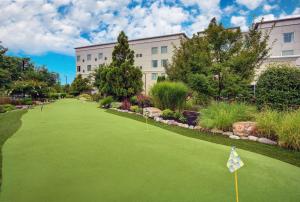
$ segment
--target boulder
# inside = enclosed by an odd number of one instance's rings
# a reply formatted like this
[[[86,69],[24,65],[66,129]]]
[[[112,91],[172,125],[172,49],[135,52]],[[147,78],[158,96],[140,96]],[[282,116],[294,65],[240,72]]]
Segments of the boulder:
[[[249,137],[248,135],[248,139],[252,141],[257,141],[258,139],[258,137],[250,135]]]
[[[158,117],[162,115],[162,111],[160,109],[153,107],[146,107],[148,108],[144,108],[144,115],[146,115],[150,117]]]
[[[240,139],[240,137],[235,135],[230,135],[229,138],[234,139]]]
[[[194,126],[193,125],[189,125],[189,129],[194,129]]]
[[[245,122],[237,122],[233,124],[233,131],[234,135],[243,136],[247,136],[255,134],[256,132],[257,127],[256,126],[256,122],[247,121]]]
[[[223,134],[223,131],[218,129],[212,129],[209,131],[215,134]]]
[[[202,130],[202,127],[197,125],[198,126],[196,126],[192,129],[197,130]]]
[[[234,135],[233,132],[223,132],[222,135],[229,136]]]
[[[258,142],[271,145],[275,145],[278,143],[274,141],[266,138],[258,138]]]

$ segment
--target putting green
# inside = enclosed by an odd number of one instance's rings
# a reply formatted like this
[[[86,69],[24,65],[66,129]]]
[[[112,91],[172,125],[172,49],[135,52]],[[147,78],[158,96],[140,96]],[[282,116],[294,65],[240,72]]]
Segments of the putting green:
[[[1,202],[88,202],[101,201],[105,202],[116,201],[178,202],[207,201],[234,201],[234,176],[230,174],[226,166],[230,151],[230,147],[220,145],[182,136],[154,126],[149,126],[149,131],[144,123],[120,117],[106,112],[97,108],[96,104],[67,99],[44,107],[42,113],[38,107],[23,115],[21,128],[5,143],[3,150],[3,183],[1,193]],[[274,159],[243,150],[237,150],[246,165],[239,172],[239,193],[241,202],[266,201],[300,201],[300,168],[291,165]]]

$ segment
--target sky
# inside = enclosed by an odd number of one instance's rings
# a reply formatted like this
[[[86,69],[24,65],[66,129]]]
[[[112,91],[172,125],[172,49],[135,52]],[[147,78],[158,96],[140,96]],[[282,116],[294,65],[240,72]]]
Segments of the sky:
[[[183,32],[190,36],[194,33],[204,30],[210,21],[214,17],[226,27],[239,26],[245,32],[253,21],[260,20],[263,16],[267,20],[300,16],[300,0],[155,0],[79,0],[0,0],[0,42],[9,49],[8,54],[16,56],[29,57],[38,65],[46,65],[48,69],[60,73],[61,84],[72,82],[75,76],[75,54],[74,47],[115,41],[121,29],[132,39]]]

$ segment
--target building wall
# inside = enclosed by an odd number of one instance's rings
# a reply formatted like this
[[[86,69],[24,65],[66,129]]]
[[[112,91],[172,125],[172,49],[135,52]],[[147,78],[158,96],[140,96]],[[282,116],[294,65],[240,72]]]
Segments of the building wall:
[[[274,26],[270,34],[269,43],[269,47],[271,47],[270,56],[261,66],[257,71],[255,81],[256,81],[258,77],[270,64],[277,63],[282,63],[294,65],[300,68],[300,17],[296,18],[286,19],[279,20],[269,21],[260,24],[260,29],[268,31]],[[293,33],[292,41],[288,42],[284,40],[284,35],[288,33]]]
[[[166,36],[156,37],[129,41],[130,48],[135,51],[135,66],[140,67],[143,73],[144,92],[148,93],[152,85],[156,82],[157,76],[161,76],[165,74],[165,69],[162,65],[162,60],[167,60],[169,64],[172,60],[172,56],[174,51],[174,47],[178,47],[180,44],[180,40],[186,35],[180,34]],[[101,64],[109,64],[112,60],[112,53],[115,43],[106,44],[93,46],[82,47],[76,48],[76,57],[77,57],[80,56],[79,60],[76,59],[76,70],[80,65],[80,71],[76,71],[76,75],[81,74],[85,77],[89,75]],[[157,47],[158,51],[156,55],[152,53],[152,48]],[[167,47],[167,53],[162,53],[161,47]],[[152,63],[153,59],[157,61],[157,67],[153,67]],[[91,60],[88,60],[87,55],[91,53]],[[103,54],[102,58],[98,58],[100,52]],[[91,69],[92,70],[88,71],[88,65],[91,65]]]

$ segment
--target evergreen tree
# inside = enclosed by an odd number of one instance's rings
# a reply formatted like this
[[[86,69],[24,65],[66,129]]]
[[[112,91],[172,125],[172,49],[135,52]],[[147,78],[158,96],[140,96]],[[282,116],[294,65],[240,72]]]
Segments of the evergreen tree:
[[[130,50],[127,37],[123,31],[118,35],[118,42],[113,51],[112,56],[112,63],[109,65],[102,65],[96,70],[94,75],[95,79],[94,86],[98,88],[101,93],[106,95],[110,95],[119,100],[126,99],[142,91],[142,73],[140,69],[134,66],[134,51]]]
[[[112,53],[112,66],[119,67],[124,63],[127,62],[129,66],[130,65],[134,65],[134,51],[129,48],[128,39],[128,38],[123,31],[121,31],[117,39],[117,44],[114,48],[113,52]]]

